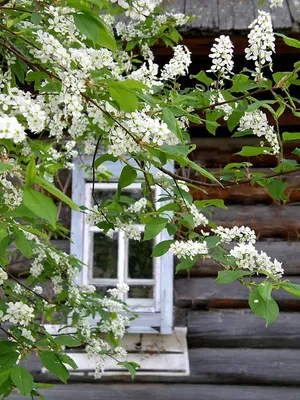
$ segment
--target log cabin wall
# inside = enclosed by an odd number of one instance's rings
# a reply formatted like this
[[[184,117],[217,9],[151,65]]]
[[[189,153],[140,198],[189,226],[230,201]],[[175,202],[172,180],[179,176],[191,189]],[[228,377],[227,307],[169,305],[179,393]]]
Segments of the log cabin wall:
[[[219,266],[211,260],[198,262],[189,272],[181,271],[175,277],[174,289],[175,305],[175,325],[187,326],[191,376],[180,377],[144,376],[137,377],[133,385],[126,384],[127,379],[123,377],[122,382],[110,384],[116,378],[104,377],[100,383],[89,384],[93,379],[85,376],[73,378],[71,386],[64,388],[60,386],[53,391],[53,399],[105,398],[116,399],[146,399],[231,400],[268,400],[280,398],[298,400],[300,396],[299,366],[300,362],[300,299],[279,291],[274,296],[282,310],[279,319],[266,329],[263,319],[252,314],[248,307],[248,291],[239,284],[218,285],[214,282]],[[300,284],[300,193],[299,189],[300,175],[293,172],[282,179],[288,183],[289,202],[286,206],[274,201],[263,188],[249,185],[234,186],[230,189],[210,188],[207,192],[193,191],[194,199],[222,198],[229,210],[212,209],[213,220],[222,226],[247,225],[256,230],[259,240],[256,247],[283,262],[287,279]],[[210,68],[209,52],[215,37],[222,33],[231,34],[235,45],[236,63],[240,67],[244,61],[243,52],[246,45],[247,28],[257,14],[256,0],[164,0],[164,6],[171,11],[194,14],[195,18],[184,33],[184,41],[193,53],[192,74]],[[191,130],[192,140],[197,146],[191,157],[202,166],[216,172],[229,162],[249,161],[254,164],[255,171],[264,172],[268,168],[277,166],[274,157],[252,157],[248,159],[235,155],[244,145],[253,145],[257,140],[251,137],[230,139],[225,127],[218,128],[216,137],[212,137],[202,126],[193,126]],[[284,0],[284,8],[272,12],[273,22],[276,30],[299,38],[300,10],[299,0]],[[299,57],[297,49],[285,47],[279,39],[274,60],[275,70],[288,70]],[[299,131],[296,120],[290,114],[283,114],[280,120],[281,130]],[[172,50],[158,45],[155,50],[158,62],[162,64],[168,60]],[[61,218],[69,226],[70,215],[62,207]],[[201,180],[201,176],[194,175],[188,170],[178,170],[182,174]],[[58,247],[68,250],[67,241],[55,241]],[[300,143],[290,142],[286,148],[287,152],[296,147],[300,147]],[[39,367],[31,363],[31,370],[39,371]]]

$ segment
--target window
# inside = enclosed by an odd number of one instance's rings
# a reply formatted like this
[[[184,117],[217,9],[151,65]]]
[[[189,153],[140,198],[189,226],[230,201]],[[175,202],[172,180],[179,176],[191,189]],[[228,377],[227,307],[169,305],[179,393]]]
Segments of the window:
[[[140,242],[132,240],[127,240],[121,230],[116,230],[111,238],[107,236],[96,226],[92,226],[85,223],[85,214],[72,212],[72,239],[71,252],[83,261],[86,266],[78,278],[78,284],[94,284],[98,291],[104,291],[108,288],[114,286],[118,283],[127,283],[130,287],[130,291],[123,300],[127,302],[131,309],[139,313],[139,318],[131,323],[130,332],[145,333],[150,332],[154,333],[171,334],[173,322],[173,258],[171,254],[167,254],[160,258],[151,258],[152,248],[160,241],[170,239],[168,233],[164,231],[153,241]],[[81,165],[91,163],[91,158],[86,156],[83,160],[78,158],[75,162],[72,188],[74,201],[87,207],[91,207],[95,204],[92,195],[92,185],[90,177],[86,175]],[[114,175],[109,183],[95,183],[94,188],[96,197],[99,202],[113,197],[117,188],[117,179],[121,172],[123,165],[109,162],[105,165]],[[141,198],[141,183],[137,182],[124,189],[123,194],[137,200]],[[153,193],[157,200],[161,194],[161,188],[156,188]],[[136,225],[143,235],[144,226]]]

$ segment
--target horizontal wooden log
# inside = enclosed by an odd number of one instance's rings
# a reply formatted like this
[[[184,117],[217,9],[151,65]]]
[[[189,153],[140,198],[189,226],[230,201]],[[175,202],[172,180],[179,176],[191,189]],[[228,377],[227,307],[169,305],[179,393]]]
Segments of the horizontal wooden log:
[[[190,384],[186,384],[182,385],[174,383],[166,384],[152,384],[150,383],[146,385],[138,383],[128,384],[121,383],[117,384],[105,384],[97,382],[93,384],[80,384],[58,385],[51,389],[39,391],[48,399],[63,400],[97,400],[102,399],[125,400],[180,400],[184,399],[193,400],[214,400],[218,399],[227,400],[241,400],[241,393],[244,400],[269,400],[278,398],[286,400],[297,400],[299,393],[299,388],[283,387],[271,387],[220,385]],[[24,399],[15,392],[10,395],[10,400],[19,400]]]
[[[248,348],[300,348],[300,320],[295,313],[282,312],[276,321],[266,327],[264,320],[248,310],[212,310],[208,311],[188,311],[188,344],[189,348],[203,347],[242,348],[246,346]]]
[[[214,278],[193,278],[189,279],[185,278],[180,278],[175,280],[175,304],[180,307],[193,308],[249,308],[248,303],[249,290],[243,286],[240,282],[236,281],[230,284],[220,284],[216,283]],[[282,310],[300,310],[300,299],[283,290],[273,291],[273,296]],[[300,284],[300,277],[289,277],[290,281],[296,284]],[[263,278],[254,279],[259,282],[263,280]]]
[[[211,138],[199,137],[193,137],[192,142],[198,147],[191,153],[191,157],[204,167],[222,167],[231,162],[242,162],[246,161],[251,163],[255,166],[260,168],[265,167],[274,167],[277,165],[277,161],[276,157],[268,155],[261,155],[253,157],[243,157],[236,154],[241,150],[243,146],[259,146],[260,140],[255,137],[251,136],[249,137],[240,138],[216,137]],[[295,158],[291,153],[294,149],[300,145],[300,141],[289,141],[284,144],[284,150],[285,158]]]
[[[300,350],[290,349],[264,349],[263,351],[260,349],[210,349],[204,348],[202,349],[192,349],[189,354],[190,356],[191,374],[194,378],[198,377],[198,382],[216,384],[232,384],[279,385],[300,385],[299,368]],[[241,399],[244,397],[241,391]]]
[[[300,275],[300,259],[299,255],[300,247],[300,242],[290,242],[278,240],[267,240],[257,242],[255,246],[260,251],[264,251],[273,258],[277,258],[281,262],[283,262],[283,266],[285,271],[285,276],[296,275]],[[217,263],[210,259],[203,260],[205,261],[199,260],[195,265],[189,272],[189,276],[216,276],[219,269],[220,271],[221,269]],[[187,271],[183,270],[178,273],[178,276],[188,276]]]
[[[299,238],[300,234],[300,207],[296,206],[267,205],[256,204],[252,206],[244,205],[229,205],[227,210],[213,207],[211,210],[212,214],[211,219],[218,225],[230,228],[237,226],[245,225],[255,230],[258,238],[269,237],[280,237],[286,239]]]

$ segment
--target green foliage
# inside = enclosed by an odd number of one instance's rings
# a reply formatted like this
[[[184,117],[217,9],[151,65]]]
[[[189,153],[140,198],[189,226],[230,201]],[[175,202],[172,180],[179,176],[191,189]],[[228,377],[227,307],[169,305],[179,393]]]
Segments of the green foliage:
[[[20,366],[15,366],[11,371],[11,379],[12,381],[16,386],[20,392],[22,396],[26,397],[32,390],[34,386],[33,382],[33,378],[31,374],[24,368]]]
[[[266,320],[266,326],[273,322],[277,319],[279,313],[279,309],[277,304],[275,300],[271,296],[272,286],[270,289],[270,285],[267,281],[266,283],[259,284],[257,288],[250,292],[249,297],[249,304],[253,312]]]
[[[238,270],[224,270],[222,271],[218,271],[218,276],[216,280],[216,283],[231,283],[240,278],[251,275],[252,273],[248,271]]]

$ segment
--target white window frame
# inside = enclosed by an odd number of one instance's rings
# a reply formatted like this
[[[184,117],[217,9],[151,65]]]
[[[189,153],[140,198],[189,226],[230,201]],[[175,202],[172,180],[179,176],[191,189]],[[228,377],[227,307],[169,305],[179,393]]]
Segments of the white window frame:
[[[131,323],[129,331],[136,333],[149,333],[172,334],[173,328],[173,284],[174,264],[173,257],[169,252],[161,257],[156,259],[154,269],[155,267],[156,292],[154,296],[155,302],[151,308],[144,303],[138,307],[130,300],[134,308],[138,311],[139,317]],[[85,214],[72,211],[71,224],[71,245],[70,252],[81,260],[87,264],[90,258],[88,249],[90,248],[89,242],[90,228],[85,222]],[[75,167],[73,172],[72,189],[72,196],[74,201],[80,205],[86,205],[87,201],[91,202],[91,187],[90,178],[86,173],[82,165],[92,165],[92,156],[81,156],[74,160]],[[120,162],[112,163],[108,162],[104,164],[113,175],[112,181],[116,182],[124,165]],[[89,280],[89,270],[85,265],[76,280],[78,284],[94,283]],[[163,230],[156,241],[170,240],[170,237],[166,230]],[[95,183],[95,189],[105,184],[99,183]],[[140,183],[134,183],[132,187],[140,187]],[[168,170],[173,170],[173,165],[167,165]],[[156,190],[156,196],[159,196],[159,190]],[[138,173],[137,180],[142,177]],[[155,174],[155,169],[150,171]],[[112,183],[107,183],[111,187]],[[102,280],[101,285],[105,282]],[[114,183],[116,187],[118,183]]]
[[[141,298],[129,298],[125,295],[123,299],[134,312],[158,312],[160,309],[160,275],[161,265],[160,258],[152,258],[153,272],[153,279],[133,279],[128,277],[128,259],[129,241],[126,239],[123,231],[116,230],[118,237],[118,255],[117,278],[93,278],[93,259],[92,255],[93,247],[93,233],[100,232],[103,230],[95,226],[90,226],[85,222],[84,231],[84,238],[83,261],[88,267],[84,270],[82,278],[83,284],[92,284],[100,286],[114,286],[118,283],[126,283],[130,286],[142,285],[154,287],[153,299]],[[93,183],[85,183],[85,206],[89,208],[93,207],[92,191]],[[101,189],[117,191],[117,182],[110,182],[108,183],[94,183],[94,190],[96,191]],[[134,183],[126,187],[126,191],[134,190],[136,189],[141,190],[141,183]],[[159,187],[159,190],[155,190],[155,197],[157,201],[162,191]],[[154,241],[154,245],[161,241],[160,234]],[[136,225],[141,232],[144,231],[143,225]]]

